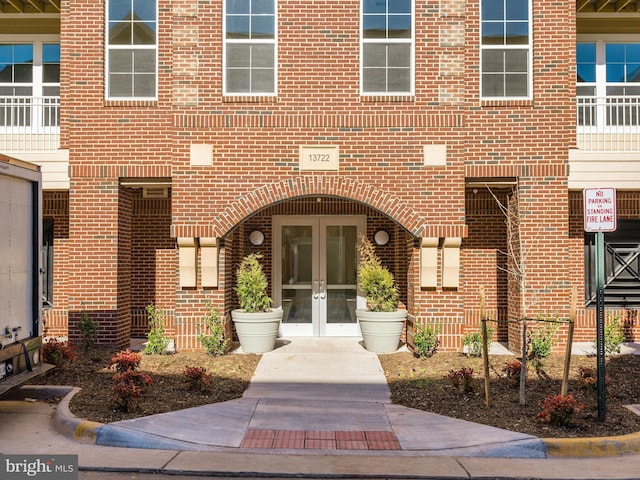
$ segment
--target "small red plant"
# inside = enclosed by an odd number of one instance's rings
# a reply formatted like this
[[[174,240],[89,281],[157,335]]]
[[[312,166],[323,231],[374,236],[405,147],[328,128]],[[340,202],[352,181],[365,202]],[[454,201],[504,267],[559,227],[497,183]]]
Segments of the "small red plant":
[[[588,367],[579,367],[580,388],[587,390],[597,390],[597,373],[596,369]],[[605,388],[609,386],[611,382],[609,376],[605,374]]]
[[[123,372],[116,373],[113,377],[114,383],[114,391],[116,398],[116,403],[117,407],[125,411],[129,412],[137,408],[140,399],[142,395],[142,387],[152,385],[152,380],[151,376],[145,373],[135,371],[130,369]]]
[[[126,351],[122,351],[116,354],[111,360],[110,366],[115,366],[116,371],[119,373],[123,373],[130,370],[133,371],[137,370],[142,360],[142,355],[138,353],[127,350]]]
[[[503,372],[507,378],[510,385],[517,385],[520,380],[522,368],[522,362],[518,360],[513,360],[506,363],[502,369],[502,373]]]
[[[189,381],[191,389],[199,391],[204,391],[210,387],[212,382],[212,375],[206,372],[206,368],[202,367],[193,367],[187,366],[185,369],[184,374]]]
[[[547,397],[541,405],[541,410],[536,417],[541,421],[556,426],[566,426],[570,422],[573,415],[582,409],[584,405],[579,403],[571,394],[565,396],[561,395],[551,395]]]
[[[44,362],[53,364],[57,367],[62,367],[65,362],[74,362],[76,358],[76,352],[74,346],[67,341],[60,341],[54,338],[51,338],[42,344],[41,351],[42,359]]]
[[[473,377],[473,369],[465,367],[458,370],[451,370],[446,377],[456,389],[461,390],[465,393],[471,392],[474,390]]]

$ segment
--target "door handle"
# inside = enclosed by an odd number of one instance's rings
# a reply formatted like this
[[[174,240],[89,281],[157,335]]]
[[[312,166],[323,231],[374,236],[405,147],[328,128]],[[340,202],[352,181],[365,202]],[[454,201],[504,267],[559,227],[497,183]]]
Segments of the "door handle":
[[[319,292],[318,294],[319,288],[319,284],[318,280],[314,280],[313,283],[312,290],[314,300],[319,298]]]
[[[322,279],[319,283],[319,296],[321,299],[325,299],[326,297],[326,292],[325,283]]]

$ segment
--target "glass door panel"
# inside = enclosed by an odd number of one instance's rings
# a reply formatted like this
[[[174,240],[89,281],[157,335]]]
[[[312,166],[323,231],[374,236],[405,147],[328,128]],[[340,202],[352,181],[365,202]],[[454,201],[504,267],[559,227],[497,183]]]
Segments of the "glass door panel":
[[[282,322],[286,324],[299,325],[293,331],[298,330],[299,334],[312,334],[311,330],[313,321],[312,302],[312,282],[314,277],[313,266],[313,225],[283,225],[281,229],[281,272],[280,281],[281,285],[282,305],[284,313]],[[310,327],[305,329],[304,325]]]
[[[358,336],[359,331],[355,316],[356,305],[359,301],[357,289],[357,247],[358,235],[365,230],[365,217],[348,216],[340,217],[306,216],[278,216],[273,218],[274,257],[274,300],[276,305],[281,305],[284,311],[280,334],[287,336]]]
[[[326,226],[326,267],[327,289],[327,323],[355,323],[355,303],[357,295],[357,267],[356,260],[357,226],[334,226]]]
[[[321,335],[336,336],[354,336],[359,334],[355,313],[357,298],[357,245],[360,222],[364,228],[363,222],[352,217],[340,218],[321,218],[321,231],[323,251],[321,255],[321,282],[326,281],[324,313],[320,327]],[[358,220],[357,224],[353,220]]]

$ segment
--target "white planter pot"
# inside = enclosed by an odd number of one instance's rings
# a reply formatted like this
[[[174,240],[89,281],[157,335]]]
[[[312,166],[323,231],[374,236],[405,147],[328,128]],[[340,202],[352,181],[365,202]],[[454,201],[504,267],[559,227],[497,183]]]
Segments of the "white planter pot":
[[[393,312],[372,312],[368,310],[357,309],[356,312],[366,350],[376,353],[392,353],[398,349],[407,314],[407,310],[397,310]]]
[[[264,312],[248,313],[241,309],[236,309],[231,312],[233,322],[242,348],[245,353],[264,353],[273,350],[277,338],[279,327],[283,314],[283,310],[280,308]]]

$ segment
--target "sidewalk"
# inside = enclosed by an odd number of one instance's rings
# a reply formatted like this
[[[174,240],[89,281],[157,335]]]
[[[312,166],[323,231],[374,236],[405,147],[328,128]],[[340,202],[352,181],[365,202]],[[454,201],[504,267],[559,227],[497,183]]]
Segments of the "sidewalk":
[[[615,452],[638,453],[636,435],[622,444],[600,439],[598,445],[614,445],[604,450],[608,456],[600,458],[544,458],[546,445],[538,438],[397,406],[390,403],[388,388],[376,355],[368,353],[353,339],[333,339],[330,344],[312,339],[296,340],[262,356],[251,385],[242,399],[160,415],[102,425],[75,418],[68,410],[69,395],[56,407],[45,403],[14,400],[0,401],[0,453],[5,454],[78,454],[81,468],[88,469],[245,476],[316,476],[381,478],[391,476],[419,478],[611,478],[619,479],[638,478],[640,455],[610,456]],[[581,453],[578,441],[570,441],[560,451]],[[37,389],[51,391],[50,387],[32,387],[23,391],[26,396],[38,396]]]

